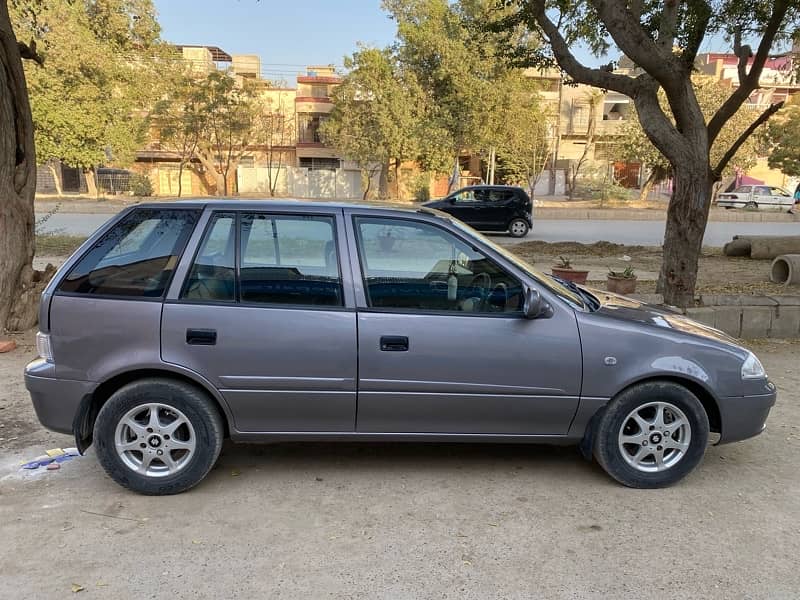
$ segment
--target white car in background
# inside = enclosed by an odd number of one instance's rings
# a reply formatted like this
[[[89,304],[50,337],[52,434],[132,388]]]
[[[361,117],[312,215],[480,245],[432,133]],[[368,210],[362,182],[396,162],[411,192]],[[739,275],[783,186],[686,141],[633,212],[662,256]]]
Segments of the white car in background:
[[[794,205],[794,200],[791,194],[782,188],[764,185],[745,185],[737,188],[733,191],[719,194],[717,200],[717,206],[728,209],[733,208],[740,208],[790,211]]]

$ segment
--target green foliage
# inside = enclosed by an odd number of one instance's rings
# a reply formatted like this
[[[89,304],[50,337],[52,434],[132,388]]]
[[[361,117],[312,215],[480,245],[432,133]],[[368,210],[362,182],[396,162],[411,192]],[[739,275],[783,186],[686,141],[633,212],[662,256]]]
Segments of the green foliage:
[[[217,182],[217,193],[228,194],[228,175],[235,168],[257,130],[258,99],[252,87],[245,82],[237,82],[230,73],[215,70],[203,75],[189,71],[173,73],[173,84],[154,108],[152,118],[162,144],[179,156],[181,167],[195,158],[214,175]]]
[[[362,169],[368,170],[374,165],[387,165],[392,160],[400,162],[416,158],[418,154],[419,126],[424,116],[422,93],[413,75],[402,67],[395,53],[388,49],[363,48],[344,60],[348,72],[333,93],[334,108],[329,117],[322,125],[320,132],[324,141],[339,150],[349,159],[357,162]]]
[[[149,197],[153,195],[153,185],[151,179],[145,174],[134,173],[130,177],[130,190],[135,197]]]
[[[627,161],[645,163],[655,172],[654,183],[666,179],[672,171],[669,161],[650,141],[643,130],[638,118],[631,118],[621,127],[621,134],[617,143],[617,151],[620,158]],[[742,106],[725,125],[709,151],[712,164],[718,163],[723,156],[741,134],[754,122],[758,115],[758,111],[747,106]],[[707,121],[720,108],[730,94],[730,88],[715,78],[696,74],[692,78],[696,98]],[[723,171],[722,175],[730,175],[737,169],[745,170],[755,165],[763,144],[759,136],[751,136],[743,144]],[[662,89],[659,93],[659,101],[665,114],[670,114],[667,98]]]
[[[768,125],[767,136],[771,149],[768,159],[768,163],[771,168],[778,169],[788,176],[800,176],[800,100],[795,99],[774,117]]]
[[[36,41],[38,53],[45,59],[43,67],[26,60],[25,69],[35,129],[37,161],[42,164],[54,158],[74,167],[89,168],[111,162],[122,164],[131,163],[146,134],[145,110],[160,93],[158,70],[164,47],[159,40],[159,29],[152,0],[88,0],[84,2],[24,0],[14,0],[11,4],[11,15],[18,38]]]
[[[620,271],[616,271],[609,267],[608,276],[613,278],[624,279],[635,279],[636,277],[635,270],[633,266],[628,266]]]

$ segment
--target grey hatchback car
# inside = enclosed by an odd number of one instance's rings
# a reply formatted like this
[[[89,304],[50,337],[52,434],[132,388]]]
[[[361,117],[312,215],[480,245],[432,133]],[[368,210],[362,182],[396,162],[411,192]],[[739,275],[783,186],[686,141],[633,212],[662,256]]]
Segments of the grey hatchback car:
[[[125,210],[101,228],[62,266],[42,295],[37,346],[41,357],[28,365],[24,377],[40,422],[54,431],[74,434],[81,453],[94,441],[99,462],[117,483],[144,494],[175,494],[198,484],[214,465],[226,436],[235,441],[264,442],[315,440],[496,442],[576,444],[622,485],[645,488],[666,486],[680,480],[700,462],[712,431],[723,444],[761,433],[777,393],[756,356],[719,331],[658,308],[553,279],[451,217],[435,210],[283,201],[190,201],[141,205]]]

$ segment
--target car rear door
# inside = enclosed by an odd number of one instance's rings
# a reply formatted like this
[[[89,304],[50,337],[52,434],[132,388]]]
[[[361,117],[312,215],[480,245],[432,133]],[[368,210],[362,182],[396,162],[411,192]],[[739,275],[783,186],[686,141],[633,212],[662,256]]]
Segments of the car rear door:
[[[508,224],[514,216],[514,211],[517,200],[513,189],[496,188],[486,190],[484,207],[482,211],[483,218],[487,228],[495,230],[505,230]]]
[[[520,276],[474,247],[471,242],[438,225],[405,218],[354,213],[347,223],[352,257],[358,257],[362,278],[355,281],[358,308],[359,378],[357,432],[377,432],[465,434],[518,434],[565,435],[577,408],[582,376],[581,353],[575,314],[568,306],[558,303],[551,318],[535,320],[523,319],[523,287]],[[379,241],[388,230],[394,242],[390,248]]]
[[[162,359],[199,373],[219,389],[231,411],[238,432],[354,431],[356,396],[356,325],[349,263],[340,259],[347,253],[339,210],[318,208],[289,211],[240,211],[220,210],[207,213],[193,240],[198,251],[181,261],[176,279],[164,305],[162,320]]]

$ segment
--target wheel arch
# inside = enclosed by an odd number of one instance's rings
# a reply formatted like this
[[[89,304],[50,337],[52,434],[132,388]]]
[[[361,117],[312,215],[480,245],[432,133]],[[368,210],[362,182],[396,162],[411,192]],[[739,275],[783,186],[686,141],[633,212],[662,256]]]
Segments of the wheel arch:
[[[593,447],[595,433],[597,425],[610,402],[629,389],[646,383],[669,382],[683,386],[697,397],[704,409],[709,420],[710,432],[722,433],[721,416],[718,403],[712,392],[702,384],[695,380],[689,378],[673,375],[655,375],[645,377],[629,382],[615,393],[609,400],[592,415],[587,426],[580,444],[580,450],[585,458],[591,459],[591,451]]]
[[[217,390],[207,381],[192,372],[173,370],[162,366],[158,367],[139,368],[117,373],[100,383],[91,393],[84,396],[76,413],[73,428],[77,449],[82,453],[92,444],[94,425],[99,411],[112,394],[124,386],[135,381],[148,378],[155,378],[168,379],[191,385],[209,396],[214,402],[222,419],[225,437],[229,437],[232,418],[229,407]]]

